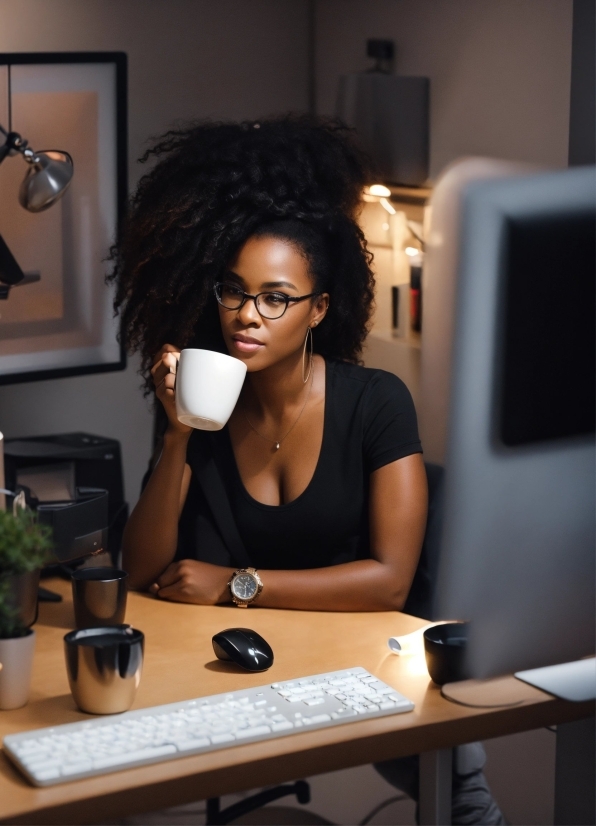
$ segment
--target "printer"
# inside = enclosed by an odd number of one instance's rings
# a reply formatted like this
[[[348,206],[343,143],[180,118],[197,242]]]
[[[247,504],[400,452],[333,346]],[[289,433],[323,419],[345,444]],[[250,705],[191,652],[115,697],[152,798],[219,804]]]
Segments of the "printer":
[[[23,489],[39,513],[40,520],[52,525],[56,538],[62,537],[58,545],[64,544],[63,555],[82,557],[105,548],[105,530],[107,526],[107,548],[114,564],[117,563],[124,528],[128,515],[128,505],[124,500],[123,477],[120,443],[116,440],[79,432],[54,435],[7,439],[4,443],[5,485],[12,490]]]

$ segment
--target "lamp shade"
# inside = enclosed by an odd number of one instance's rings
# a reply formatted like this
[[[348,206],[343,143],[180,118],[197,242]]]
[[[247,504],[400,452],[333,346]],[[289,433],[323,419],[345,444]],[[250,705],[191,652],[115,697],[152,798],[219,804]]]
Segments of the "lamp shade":
[[[19,203],[30,212],[40,212],[50,207],[64,193],[71,181],[74,169],[72,158],[67,152],[54,150],[23,154],[30,165],[19,191]]]

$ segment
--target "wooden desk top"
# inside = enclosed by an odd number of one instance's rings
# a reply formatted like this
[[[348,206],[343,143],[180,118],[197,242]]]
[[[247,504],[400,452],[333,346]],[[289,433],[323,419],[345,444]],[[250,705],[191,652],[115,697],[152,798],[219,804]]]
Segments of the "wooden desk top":
[[[144,673],[133,708],[151,706],[344,668],[363,666],[415,702],[413,712],[269,740],[41,789],[32,787],[0,753],[0,823],[90,823],[348,767],[587,717],[593,714],[593,703],[575,704],[561,701],[512,678],[504,678],[521,695],[518,706],[494,709],[470,708],[447,701],[428,677],[422,652],[401,658],[388,652],[387,637],[416,631],[424,622],[402,613],[324,613],[251,608],[241,613],[233,606],[208,607],[162,602],[143,594],[130,593],[126,621],[146,634]],[[57,579],[46,584],[64,595],[64,602],[40,604],[31,696],[25,708],[0,712],[0,737],[16,732],[90,718],[76,708],[69,691],[62,647],[63,634],[75,627],[69,583]],[[210,641],[215,632],[242,624],[257,630],[272,646],[276,660],[269,672],[252,674],[215,659]]]

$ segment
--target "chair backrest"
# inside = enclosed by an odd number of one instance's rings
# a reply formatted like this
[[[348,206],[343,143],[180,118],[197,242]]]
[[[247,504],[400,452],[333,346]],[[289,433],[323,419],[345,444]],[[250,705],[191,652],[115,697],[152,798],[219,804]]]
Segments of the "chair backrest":
[[[444,468],[438,464],[425,463],[428,485],[429,498],[427,522],[424,541],[419,562],[413,582],[403,611],[422,618],[431,620],[435,618],[433,614],[435,593],[438,572],[443,508]]]

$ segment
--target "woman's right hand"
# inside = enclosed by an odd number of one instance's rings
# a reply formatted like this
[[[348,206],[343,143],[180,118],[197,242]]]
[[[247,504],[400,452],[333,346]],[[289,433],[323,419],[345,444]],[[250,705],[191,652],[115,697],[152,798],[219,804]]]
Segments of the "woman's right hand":
[[[152,377],[154,382],[156,395],[162,404],[169,420],[169,430],[185,434],[191,433],[192,428],[180,422],[176,416],[175,393],[175,385],[178,362],[180,355],[180,349],[170,344],[165,344],[156,355],[151,371]]]

